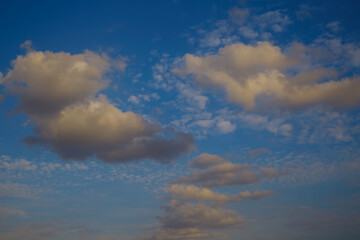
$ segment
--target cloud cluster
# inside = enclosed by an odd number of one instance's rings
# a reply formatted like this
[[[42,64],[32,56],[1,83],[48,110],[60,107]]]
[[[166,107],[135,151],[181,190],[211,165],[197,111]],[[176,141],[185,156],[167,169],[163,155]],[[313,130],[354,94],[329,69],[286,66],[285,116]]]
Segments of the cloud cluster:
[[[298,44],[294,44],[293,50],[286,54],[278,47],[268,42],[259,42],[255,45],[247,45],[240,43],[229,45],[219,49],[217,54],[200,57],[190,54],[186,54],[184,58],[184,65],[180,68],[172,70],[182,76],[189,74],[194,77],[196,81],[206,86],[218,87],[224,90],[229,101],[237,103],[247,110],[270,108],[275,106],[281,109],[295,110],[320,104],[329,105],[335,108],[345,108],[357,106],[360,102],[360,94],[357,90],[360,86],[360,77],[344,78],[336,81],[336,71],[320,67],[312,69],[302,70],[297,70],[302,66],[301,55],[306,52],[305,47]]]
[[[109,81],[105,80],[106,74],[113,64],[110,58],[105,55],[99,55],[90,51],[74,55],[62,52],[55,53],[29,50],[25,56],[18,56],[12,63],[13,68],[3,77],[2,81],[5,86],[6,91],[18,97],[20,101],[17,110],[28,115],[34,126],[35,136],[26,137],[24,141],[30,145],[42,145],[50,147],[64,159],[85,159],[92,156],[96,156],[102,160],[110,162],[121,162],[138,159],[150,158],[164,163],[168,162],[193,149],[194,143],[192,136],[187,134],[175,133],[174,137],[170,139],[161,137],[162,129],[158,124],[151,123],[133,112],[123,112],[108,101],[106,96],[97,93],[107,87]],[[118,60],[114,62],[118,65]]]
[[[163,205],[166,215],[158,217],[162,227],[156,230],[151,234],[147,235],[145,239],[161,240],[162,239],[191,239],[210,238],[217,237],[210,231],[213,229],[222,229],[240,225],[244,220],[236,211],[223,208],[223,206],[232,202],[238,202],[246,199],[253,200],[260,200],[269,196],[273,191],[256,191],[252,193],[248,191],[241,192],[234,194],[226,194],[214,191],[206,187],[200,182],[199,185],[203,185],[202,187],[196,185],[180,184],[173,184],[168,188],[163,191],[168,195],[163,198],[169,200],[168,204]],[[205,153],[200,155],[193,161],[189,165],[194,168],[200,169],[204,171],[215,168],[219,169],[224,175],[218,173],[213,171],[209,174],[213,173],[212,178],[213,182],[221,182],[226,175],[233,175],[226,169],[234,168],[240,172],[250,167],[246,165],[234,164],[232,165],[224,159],[218,156]],[[217,186],[209,184],[213,187]]]
[[[237,194],[228,195],[215,192],[208,188],[203,188],[193,185],[182,185],[174,184],[169,188],[165,189],[165,193],[171,194],[174,197],[183,201],[190,201],[194,200],[199,201],[213,201],[218,204],[224,204],[226,203],[240,201],[244,199],[260,200],[268,196],[273,192],[269,191],[256,191],[252,193],[248,191],[241,192]]]
[[[194,162],[190,163],[191,168],[192,167],[196,169],[191,172],[190,176],[184,176],[179,178],[172,181],[173,184],[199,184],[204,187],[230,186],[235,185],[245,185],[254,183],[259,182],[263,178],[270,178],[281,175],[285,173],[284,171],[278,171],[274,168],[260,167],[259,170],[254,169],[253,167],[247,164],[235,164],[227,161],[217,156],[212,155],[208,154],[201,154]]]

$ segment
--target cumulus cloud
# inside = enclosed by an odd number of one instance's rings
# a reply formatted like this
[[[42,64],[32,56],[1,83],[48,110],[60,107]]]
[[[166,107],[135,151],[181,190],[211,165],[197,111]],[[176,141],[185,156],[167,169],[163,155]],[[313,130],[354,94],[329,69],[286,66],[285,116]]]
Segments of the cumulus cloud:
[[[172,181],[172,183],[177,184],[191,183],[192,184],[199,184],[204,187],[228,186],[235,185],[245,185],[255,183],[259,181],[263,178],[271,178],[282,173],[282,172],[273,169],[261,167],[258,171],[251,166],[247,164],[236,164],[229,162],[225,160],[221,161],[218,160],[216,164],[210,165],[206,165],[201,169],[193,170],[190,174],[190,176],[184,176],[179,178]],[[204,159],[208,158],[210,162],[216,157],[209,155],[202,155],[199,159]],[[194,166],[196,167],[196,162],[199,160],[195,160]],[[201,160],[205,162],[207,160]]]
[[[360,86],[360,78],[355,76],[350,78],[345,78],[338,80],[334,80],[336,77],[334,70],[320,67],[301,71],[297,70],[295,74],[290,70],[299,69],[302,63],[300,57],[305,48],[304,46],[300,51],[299,45],[295,44],[292,53],[286,54],[278,47],[268,42],[258,42],[255,46],[240,43],[229,45],[219,49],[217,54],[200,57],[190,54],[186,54],[184,66],[173,71],[183,76],[187,74],[191,75],[200,83],[206,86],[212,86],[219,87],[225,91],[229,101],[237,103],[247,110],[259,109],[275,107],[282,109],[294,110],[313,106],[319,104],[329,105],[335,108],[345,108],[357,106],[360,102],[360,95],[358,90]]]
[[[273,192],[268,190],[255,192],[245,191],[233,194],[226,194],[213,191],[209,187],[239,184],[248,181],[243,175],[245,170],[251,167],[247,165],[233,164],[218,156],[205,153],[200,155],[192,162],[188,165],[198,170],[189,177],[182,177],[172,182],[175,183],[163,191],[168,195],[162,199],[168,199],[168,203],[162,206],[165,211],[165,215],[157,217],[162,225],[152,233],[140,239],[160,240],[164,239],[177,239],[182,240],[202,238],[210,238],[214,237],[218,240],[218,236],[214,235],[210,230],[217,229],[223,229],[240,225],[244,220],[236,211],[223,208],[223,206],[232,202],[238,202],[246,199],[253,200],[260,200],[269,196]],[[190,182],[192,181],[203,186],[180,184],[176,182]],[[244,174],[254,174],[255,178],[259,178],[261,173],[257,174],[250,172]]]
[[[97,93],[108,85],[105,75],[114,63],[105,55],[99,55],[90,51],[86,51],[81,54],[72,55],[64,52],[55,53],[48,51],[44,52],[31,50],[24,56],[18,56],[12,63],[13,67],[3,79],[6,91],[20,98],[20,103],[17,109],[27,114],[34,125],[35,136],[28,136],[23,140],[30,145],[41,145],[50,147],[64,159],[84,159],[94,156],[109,162],[121,162],[138,159],[150,158],[164,163],[169,162],[183,154],[191,151],[194,145],[194,141],[191,135],[178,133],[171,139],[161,137],[163,131],[159,125],[146,120],[141,116],[132,112],[123,112],[107,100],[106,96]],[[127,61],[122,57],[122,61]]]
[[[20,103],[17,109],[32,116],[38,116],[56,114],[68,105],[82,100],[91,97],[99,91],[107,86],[108,82],[102,78],[109,67],[109,61],[108,57],[99,55],[90,51],[86,51],[82,54],[73,55],[63,52],[54,53],[49,51],[30,51],[24,56],[18,56],[12,63],[13,69],[9,71],[4,78],[4,82],[7,91],[19,98]]]

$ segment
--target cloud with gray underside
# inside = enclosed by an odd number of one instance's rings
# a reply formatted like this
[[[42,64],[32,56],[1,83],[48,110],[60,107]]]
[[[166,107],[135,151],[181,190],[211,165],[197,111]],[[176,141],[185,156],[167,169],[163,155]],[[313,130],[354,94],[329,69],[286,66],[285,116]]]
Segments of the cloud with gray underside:
[[[189,167],[197,169],[198,172],[194,173],[189,177],[181,177],[175,180],[172,185],[164,190],[165,196],[160,197],[169,201],[161,207],[165,210],[165,215],[157,217],[161,226],[145,236],[138,239],[141,240],[161,240],[170,239],[177,240],[200,239],[217,239],[222,238],[213,230],[225,229],[241,225],[245,220],[238,212],[223,207],[233,202],[240,202],[246,200],[258,201],[264,199],[274,193],[270,190],[254,191],[255,192],[246,191],[230,194],[213,191],[211,187],[226,186],[228,182],[240,184],[236,175],[242,175],[245,170],[250,171],[250,166],[237,164],[232,164],[220,156],[204,153],[196,157],[195,160],[189,163]],[[263,178],[272,178],[281,175],[283,171],[278,171],[273,168],[264,167],[260,167],[256,175],[256,180]],[[200,182],[201,176],[212,174],[212,182]],[[192,181],[191,176],[200,181]],[[211,178],[207,176],[206,181]],[[251,177],[249,181],[253,181]]]
[[[189,176],[183,176],[172,181],[173,184],[197,184],[206,187],[231,186],[236,185],[246,185],[256,183],[263,179],[270,179],[287,173],[283,170],[279,171],[271,167],[260,167],[257,169],[250,165],[246,164],[239,164],[230,162],[218,156],[205,153],[200,155],[192,162],[188,165],[194,169]]]
[[[65,52],[35,51],[30,49],[25,55],[17,57],[12,63],[12,69],[0,79],[7,93],[18,97],[19,103],[16,110],[27,115],[34,126],[35,135],[26,137],[23,141],[30,146],[39,145],[45,146],[51,149],[64,159],[73,159],[82,160],[94,156],[106,162],[123,162],[142,159],[151,159],[164,163],[168,163],[182,155],[190,152],[194,147],[194,140],[190,134],[180,133],[173,133],[171,138],[163,136],[164,132],[160,125],[146,120],[140,115],[130,111],[124,112],[109,101],[105,95],[98,92],[108,87],[109,81],[104,76],[115,67],[112,60],[106,54],[102,55],[89,51],[73,55]],[[119,60],[115,60],[118,66]],[[122,58],[124,62],[127,58]]]
[[[217,53],[203,56],[197,56],[190,54],[184,55],[184,65],[172,71],[182,77],[189,75],[203,86],[213,87],[213,89],[221,89],[226,95],[228,101],[238,104],[248,111],[276,108],[284,110],[297,110],[319,105],[326,105],[338,109],[343,109],[360,106],[360,94],[358,90],[360,86],[360,78],[356,75],[348,77],[339,78],[340,72],[330,67],[325,67],[318,64],[307,66],[309,59],[303,57],[316,55],[312,49],[298,43],[294,43],[289,50],[285,51],[279,47],[269,42],[259,42],[253,45],[248,45],[241,43],[232,44],[219,49]]]

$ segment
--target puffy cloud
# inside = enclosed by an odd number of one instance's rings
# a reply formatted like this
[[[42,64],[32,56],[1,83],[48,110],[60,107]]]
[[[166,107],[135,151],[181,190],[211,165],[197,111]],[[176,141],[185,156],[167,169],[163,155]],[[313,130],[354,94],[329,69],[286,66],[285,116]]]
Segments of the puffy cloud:
[[[107,86],[107,81],[103,80],[103,76],[109,68],[109,61],[108,57],[99,55],[90,51],[86,51],[82,54],[73,55],[63,52],[55,53],[48,51],[30,51],[24,56],[18,56],[12,63],[13,69],[8,72],[4,79],[7,91],[19,97],[20,101],[18,108],[19,110],[31,115],[47,115],[56,114],[69,104],[91,97],[96,93]]]
[[[241,201],[245,199],[260,200],[272,194],[272,191],[256,191],[252,193],[248,191],[240,192],[236,194],[225,194],[213,191],[207,187],[239,184],[248,181],[246,178],[248,174],[253,174],[257,180],[261,175],[251,172],[244,172],[251,167],[247,165],[233,164],[218,156],[205,153],[200,155],[192,162],[188,165],[200,171],[192,173],[190,177],[181,177],[173,182],[174,184],[164,190],[167,196],[162,198],[170,201],[162,206],[165,211],[166,215],[157,217],[161,223],[161,227],[154,230],[154,232],[140,239],[149,239],[156,240],[169,239],[182,240],[202,238],[219,238],[210,232],[204,232],[204,230],[221,229],[239,225],[245,220],[235,211],[222,208],[222,206],[231,202]],[[198,183],[205,187],[201,187],[194,185],[185,185],[175,184],[178,182],[191,182]]]
[[[35,136],[30,136],[23,139],[27,144],[49,146],[64,159],[84,159],[94,156],[109,162],[121,162],[138,159],[150,158],[164,163],[168,163],[182,154],[187,153],[193,149],[194,141],[191,135],[178,133],[171,139],[161,137],[162,131],[161,126],[149,122],[139,115],[132,112],[123,112],[107,100],[105,96],[96,94],[106,87],[109,82],[105,80],[105,75],[112,65],[117,64],[119,60],[112,61],[105,55],[100,55],[86,50],[83,54],[72,55],[62,52],[57,53],[30,50],[25,56],[19,56],[12,63],[13,69],[9,71],[3,79],[6,90],[20,99],[18,110],[27,114],[34,125]],[[127,61],[124,57],[121,61]]]
[[[139,104],[140,102],[139,98],[133,95],[129,97],[128,100],[130,102],[134,104]]]
[[[236,126],[234,125],[229,121],[222,119],[217,123],[217,126],[221,133],[228,133],[233,132],[236,128]]]
[[[259,181],[263,178],[271,178],[275,176],[283,173],[271,168],[260,167],[260,172],[253,169],[250,165],[246,164],[236,164],[225,161],[219,161],[213,165],[203,165],[203,168],[199,170],[195,170],[191,172],[190,176],[180,177],[172,181],[172,183],[177,184],[189,183],[202,185],[204,187],[229,186],[234,185],[243,185],[255,183]],[[210,162],[214,159],[214,155],[202,155],[200,159],[204,159],[208,158]],[[197,167],[196,164],[197,160],[195,160],[194,166]],[[206,160],[202,160],[202,161],[206,163]]]
[[[346,108],[358,105],[360,101],[360,94],[357,90],[360,86],[360,77],[345,78],[340,80],[328,80],[336,77],[336,73],[332,69],[317,68],[298,72],[298,74],[290,74],[291,70],[302,65],[300,59],[301,52],[297,51],[298,46],[294,44],[294,51],[287,55],[283,53],[279,47],[275,46],[268,42],[258,42],[255,46],[239,43],[220,48],[217,54],[200,57],[189,54],[185,54],[185,63],[182,68],[174,69],[173,71],[183,76],[190,73],[196,80],[204,85],[219,87],[225,90],[228,100],[239,104],[248,110],[254,109],[267,108],[275,106],[282,109],[298,109],[320,104],[330,105],[336,108]]]
[[[168,215],[164,217],[158,217],[158,218],[165,228],[172,228],[176,229],[187,228],[222,228],[237,225],[243,222],[243,219],[235,211],[218,208],[214,208],[203,204],[191,204],[183,203],[172,199],[168,205],[163,206],[163,207]]]
[[[36,126],[35,130],[38,136],[33,137],[27,137],[24,141],[30,145],[38,144],[43,145],[50,145],[63,159],[85,159],[94,155],[103,160],[109,162],[121,162],[135,159],[150,158],[164,162],[168,162],[177,157],[182,153],[191,151],[194,143],[191,135],[183,134],[179,134],[174,138],[169,140],[153,135],[161,130],[158,125],[148,123],[140,116],[131,112],[123,112],[107,101],[105,97],[101,97],[96,100],[90,100],[84,103],[74,104],[62,110],[59,115],[53,118],[34,118],[33,120]]]

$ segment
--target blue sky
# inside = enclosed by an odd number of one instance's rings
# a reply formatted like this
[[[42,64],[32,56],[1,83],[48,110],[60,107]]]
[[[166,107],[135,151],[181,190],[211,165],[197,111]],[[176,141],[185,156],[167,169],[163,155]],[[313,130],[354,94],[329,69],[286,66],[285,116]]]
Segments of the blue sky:
[[[0,239],[45,239],[136,240],[243,239],[252,240],[303,239],[312,240],[359,239],[360,209],[360,137],[360,30],[355,24],[360,21],[357,1],[193,1],[138,1],[3,1],[0,5],[0,113]]]

